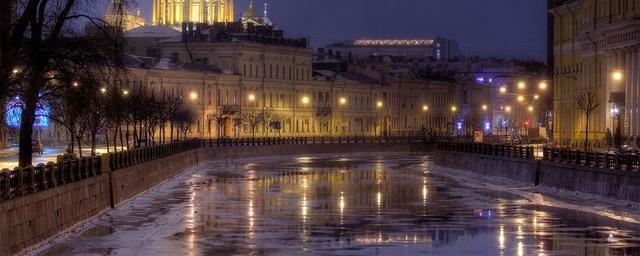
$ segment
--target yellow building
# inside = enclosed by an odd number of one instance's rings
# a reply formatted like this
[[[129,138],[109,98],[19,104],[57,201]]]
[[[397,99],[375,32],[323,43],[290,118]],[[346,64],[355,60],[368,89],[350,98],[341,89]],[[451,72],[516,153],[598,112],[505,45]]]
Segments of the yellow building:
[[[232,22],[234,21],[234,7],[233,0],[154,0],[153,2],[152,17],[153,25],[167,25],[180,27],[183,22],[203,23]]]
[[[121,0],[114,0],[107,8],[104,15],[104,20],[109,24],[117,26],[121,25],[123,30],[126,31],[141,27],[146,25],[146,20],[141,14],[139,9],[134,13],[127,9],[121,15],[115,10],[118,10],[119,6],[122,5]]]
[[[557,143],[577,146],[583,143],[585,139],[586,116],[577,108],[577,98],[588,92],[595,94],[600,107],[596,114],[590,118],[589,129],[590,141],[604,142],[605,134],[608,129],[614,132],[618,124],[622,125],[623,134],[630,139],[640,135],[640,115],[638,111],[640,107],[640,78],[638,73],[640,69],[638,45],[640,41],[640,0],[622,0],[618,1],[600,0],[574,0],[572,1],[551,1],[559,4],[551,6],[549,11],[553,16],[554,91],[554,138]],[[618,122],[617,117],[623,118]]]

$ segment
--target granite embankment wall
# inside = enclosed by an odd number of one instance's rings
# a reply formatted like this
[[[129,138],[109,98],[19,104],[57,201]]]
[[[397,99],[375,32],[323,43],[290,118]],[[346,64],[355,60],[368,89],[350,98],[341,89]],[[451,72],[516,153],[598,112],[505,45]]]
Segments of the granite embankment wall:
[[[438,151],[433,154],[436,164],[447,167],[460,169],[475,172],[486,175],[506,178],[538,186],[543,186],[587,193],[617,199],[640,202],[640,173],[636,171],[607,169],[542,160],[526,159],[478,154],[446,151]]]
[[[196,165],[200,162],[205,161],[254,157],[330,153],[373,152],[424,152],[433,150],[435,145],[401,143],[397,144],[362,143],[360,144],[305,144],[217,147],[201,148],[173,155],[110,172],[107,165],[103,164],[103,174],[94,177],[4,201],[0,203],[0,255],[9,255],[14,254],[48,239],[55,235],[132,198]],[[110,162],[103,157],[103,163]]]
[[[446,167],[460,169],[479,173],[485,175],[505,178],[531,184],[536,184],[536,178],[539,161],[531,159],[526,159],[487,155],[466,153],[446,151],[439,151],[433,154],[433,158],[435,163]]]
[[[599,168],[548,161],[541,161],[540,176],[540,185],[545,186],[594,194],[606,197],[631,201],[640,202],[640,174],[638,171],[626,170],[619,170]]]

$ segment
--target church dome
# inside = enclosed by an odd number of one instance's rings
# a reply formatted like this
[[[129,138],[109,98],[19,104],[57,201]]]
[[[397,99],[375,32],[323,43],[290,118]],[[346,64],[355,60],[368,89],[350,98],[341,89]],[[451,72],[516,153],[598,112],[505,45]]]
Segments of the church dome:
[[[252,19],[254,20],[260,18],[254,10],[253,6],[253,2],[252,0],[249,4],[249,8],[247,9],[243,15],[243,19]]]

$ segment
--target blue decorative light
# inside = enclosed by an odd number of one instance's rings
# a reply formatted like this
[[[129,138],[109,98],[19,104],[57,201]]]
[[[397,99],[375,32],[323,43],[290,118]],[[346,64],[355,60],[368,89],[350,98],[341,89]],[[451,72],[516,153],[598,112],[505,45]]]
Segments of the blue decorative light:
[[[491,129],[491,123],[489,122],[485,122],[485,129],[486,131],[490,131]]]
[[[462,129],[462,124],[463,123],[459,122],[457,124],[457,129],[460,130]]]
[[[21,118],[23,109],[19,106],[17,106],[16,102],[10,102],[6,107],[6,121],[8,126],[16,128],[20,127],[21,123]],[[43,108],[36,109],[36,117],[34,123],[34,127],[46,128],[50,126],[50,120],[49,115],[50,111],[48,106]]]

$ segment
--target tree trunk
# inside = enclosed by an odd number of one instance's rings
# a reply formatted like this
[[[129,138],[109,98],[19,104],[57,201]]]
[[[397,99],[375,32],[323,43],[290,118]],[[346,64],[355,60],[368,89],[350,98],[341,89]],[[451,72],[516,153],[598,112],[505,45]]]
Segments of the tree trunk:
[[[79,158],[82,158],[83,154],[82,156],[82,134],[80,134],[77,136],[78,150],[79,153],[78,154]]]
[[[96,131],[92,131],[91,136],[91,156],[96,156],[96,139],[97,133]]]
[[[589,135],[589,122],[590,116],[588,115],[586,115],[585,139],[585,151],[588,151],[589,149],[589,139],[588,141]]]
[[[33,125],[35,121],[37,100],[37,92],[35,97],[25,97],[24,108],[22,112],[21,119],[21,125],[19,135],[19,166],[24,167],[28,166],[32,164],[32,143]]]
[[[110,130],[107,128],[106,127],[105,135],[105,139],[106,143],[107,153],[110,153],[109,136],[108,131]]]

